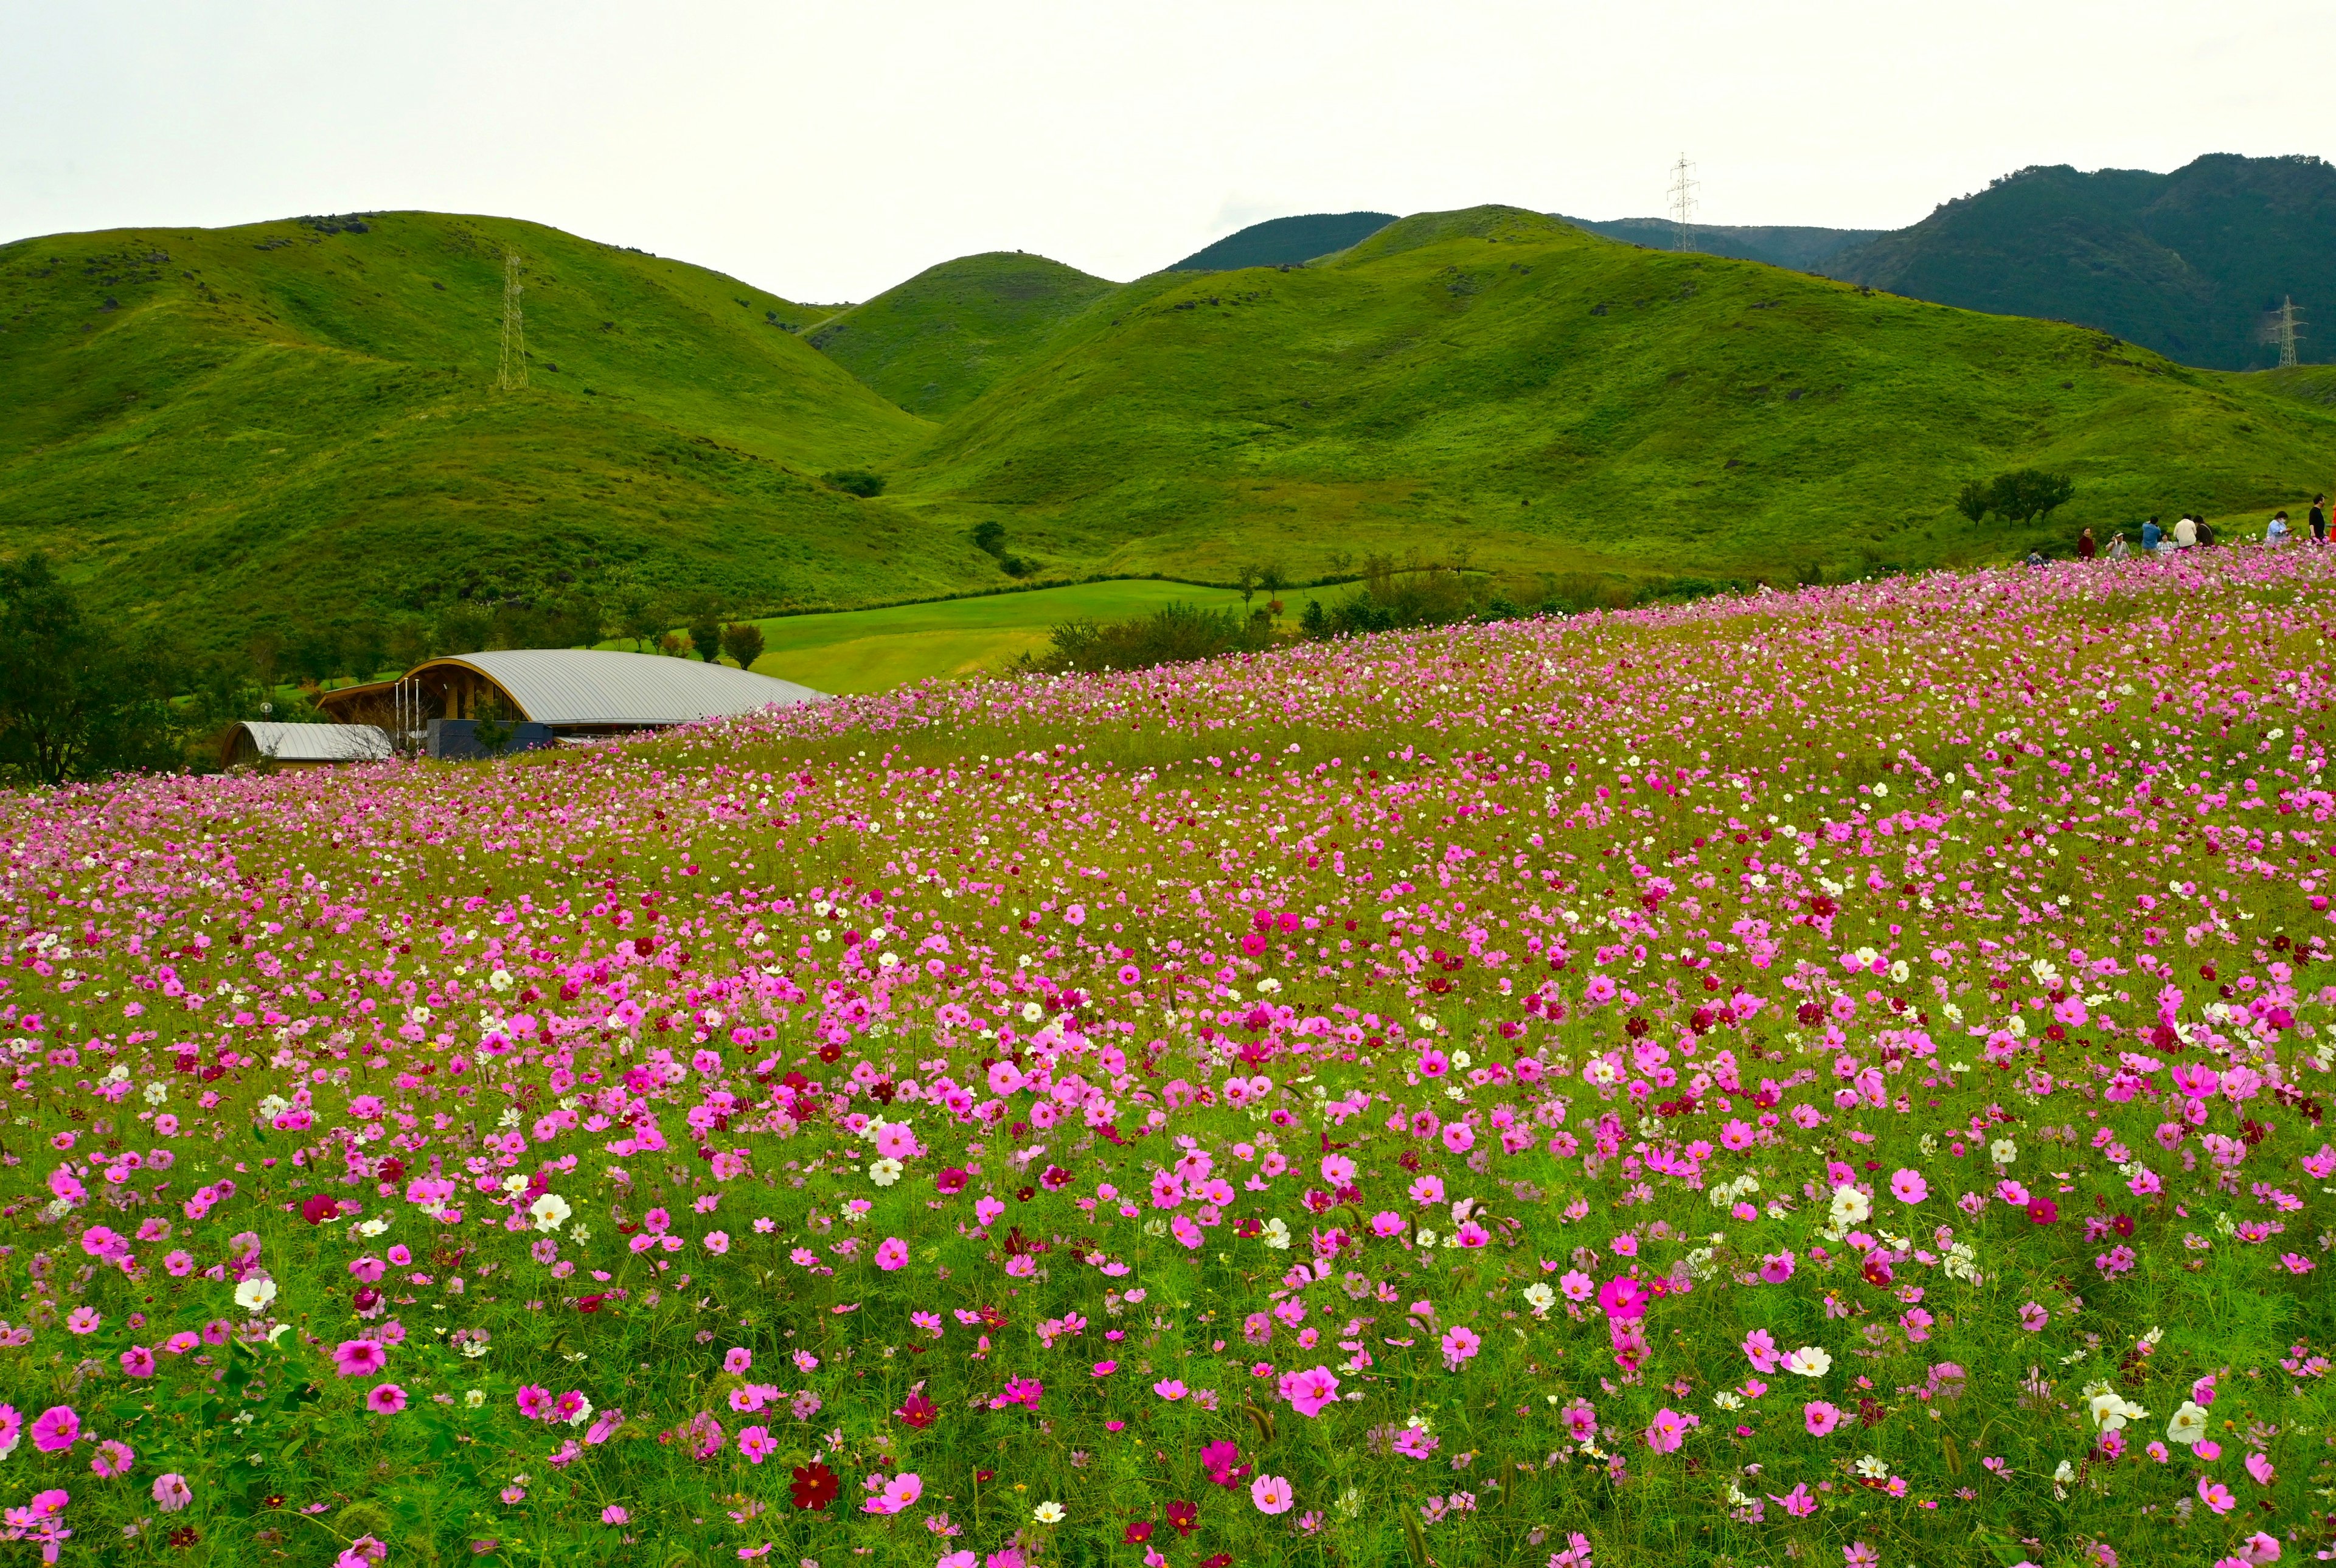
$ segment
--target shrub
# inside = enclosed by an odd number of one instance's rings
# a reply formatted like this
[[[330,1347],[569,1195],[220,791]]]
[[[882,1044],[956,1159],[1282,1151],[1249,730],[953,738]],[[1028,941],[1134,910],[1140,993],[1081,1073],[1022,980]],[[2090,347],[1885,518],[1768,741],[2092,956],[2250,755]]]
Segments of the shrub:
[[[829,472],[822,476],[823,482],[837,490],[863,498],[872,498],[881,494],[888,482],[884,476],[866,470],[848,469]]]

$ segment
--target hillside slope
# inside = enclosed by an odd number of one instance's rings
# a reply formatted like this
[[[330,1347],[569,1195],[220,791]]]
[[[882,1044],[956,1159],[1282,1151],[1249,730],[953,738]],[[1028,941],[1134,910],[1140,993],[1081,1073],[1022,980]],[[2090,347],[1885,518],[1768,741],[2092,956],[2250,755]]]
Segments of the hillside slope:
[[[1242,229],[1173,264],[1167,271],[1217,270],[1298,264],[1346,248],[1396,220],[1392,214],[1362,211],[1339,214],[1313,214],[1270,219]]]
[[[1043,257],[998,251],[945,262],[816,326],[805,339],[869,386],[905,410],[930,418],[944,419],[1019,365],[1057,326],[1118,286]]]
[[[1689,224],[1689,247],[1696,252],[1753,260],[1799,270],[1820,270],[1824,263],[1847,249],[1881,237],[1886,230],[1850,229],[1807,226],[1739,226]],[[1675,248],[1676,228],[1669,219],[1647,217],[1599,221],[1564,216],[1562,220],[1605,237],[1659,249]]]
[[[2314,158],[2246,158],[2217,153],[2167,174],[2111,170],[2085,173],[2066,166],[2026,169],[1974,195],[1944,204],[1922,222],[1835,256],[1823,268],[1831,275],[1901,294],[1987,311],[2066,319],[2110,332],[2186,364],[2234,370],[2275,365],[2278,351],[2258,339],[2263,314],[2291,295],[2311,322],[2336,321],[2336,169]],[[2315,332],[2301,345],[2305,359],[2327,359],[2332,349]]]
[[[935,520],[1003,521],[1021,548],[1072,570],[1225,571],[1239,561],[1278,560],[1300,578],[1338,570],[1373,549],[1531,570],[1589,568],[1635,576],[1788,572],[1799,565],[2000,558],[2029,537],[1968,524],[1950,505],[1961,481],[2030,463],[2074,472],[2079,497],[2036,537],[2066,540],[2080,523],[2127,525],[2143,511],[2250,507],[2312,484],[2336,447],[2336,419],[2249,380],[2189,370],[2085,328],[1960,312],[1728,258],[1638,250],[1515,208],[1410,217],[1314,268],[1147,278],[1065,330],[1055,350],[975,402],[939,433],[905,478],[906,500]]]
[[[912,522],[886,505],[836,493],[814,477],[835,465],[882,465],[921,442],[930,427],[873,394],[786,329],[815,314],[720,274],[512,220],[399,213],[210,230],[157,229],[41,238],[0,247],[0,551],[48,549],[106,611],[178,625],[196,645],[234,645],[254,629],[582,589],[605,595],[715,589],[759,608],[793,599],[888,597],[956,581],[956,544],[911,542]],[[521,255],[530,385],[506,393],[496,387],[506,250]]]

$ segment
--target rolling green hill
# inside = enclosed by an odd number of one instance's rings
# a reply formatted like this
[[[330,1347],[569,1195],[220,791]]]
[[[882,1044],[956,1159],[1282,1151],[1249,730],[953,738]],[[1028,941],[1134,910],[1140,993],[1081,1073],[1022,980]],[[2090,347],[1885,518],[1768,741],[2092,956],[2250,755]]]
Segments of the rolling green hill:
[[[1394,215],[1372,212],[1353,212],[1339,214],[1313,214],[1270,219],[1244,228],[1173,265],[1171,271],[1212,270],[1299,264],[1349,247],[1395,220]]]
[[[930,418],[946,418],[1021,364],[1055,328],[1117,286],[1042,257],[999,252],[962,258],[942,264],[821,324],[807,336],[809,342],[873,389],[907,411]]]
[[[755,603],[894,596],[949,587],[987,559],[952,541],[926,541],[898,510],[829,490],[815,476],[836,466],[881,466],[924,441],[931,427],[873,394],[791,332],[813,313],[719,274],[517,221],[402,213],[210,230],[156,229],[45,238],[0,247],[0,551],[46,548],[112,611],[178,624],[199,645],[234,643],[252,626],[427,608],[454,598],[716,589]],[[496,387],[505,251],[522,257],[530,385],[506,393]]]
[[[724,597],[735,613],[861,606],[1003,585],[1008,563],[1056,582],[1102,573],[1226,579],[1242,564],[1279,564],[1293,580],[1352,571],[1371,552],[1519,573],[1591,572],[1623,589],[2012,557],[2031,541],[2188,507],[2224,516],[2293,504],[2336,467],[2336,407],[2319,372],[2246,376],[2188,369],[2088,328],[1965,312],[1731,258],[1639,249],[1517,208],[1407,217],[1302,268],[1163,273],[1116,287],[1035,257],[966,258],[836,317],[706,270],[514,221],[418,214],[54,237],[0,246],[0,551],[49,549],[102,610],[218,649],[308,625],[430,615],[453,603]],[[2029,463],[2071,472],[2078,499],[2045,527],[1971,526],[1950,504],[1962,482]],[[529,385],[497,388],[504,253],[524,258]],[[838,469],[875,470],[890,487],[863,500],[822,479]]]
[[[1909,296],[1987,311],[2071,320],[2130,339],[2186,364],[2237,370],[2276,365],[2276,350],[2257,339],[2263,314],[2291,295],[2311,321],[2336,320],[2336,169],[2314,157],[2249,158],[2216,153],[2168,174],[2112,170],[2084,173],[2066,166],[2027,169],[1995,182],[1985,191],[1942,205],[1922,222],[1833,257],[1823,268],[1832,275]],[[2331,347],[2314,332],[2302,344],[2302,358],[2327,359]]]
[[[2074,473],[2078,497],[2038,538],[2189,506],[2237,511],[2312,484],[2336,450],[2336,420],[2253,380],[2191,370],[2084,328],[1954,311],[1729,258],[1639,250],[1513,208],[1408,218],[1312,268],[1146,278],[1065,329],[1050,352],[944,425],[902,479],[903,501],[928,517],[1001,521],[1014,548],[1071,569],[1222,576],[1237,561],[1277,559],[1300,578],[1330,571],[1368,550],[1539,570],[1713,577],[1998,556],[2026,544],[1996,523],[1973,529],[1949,504],[1961,480],[2029,463]]]

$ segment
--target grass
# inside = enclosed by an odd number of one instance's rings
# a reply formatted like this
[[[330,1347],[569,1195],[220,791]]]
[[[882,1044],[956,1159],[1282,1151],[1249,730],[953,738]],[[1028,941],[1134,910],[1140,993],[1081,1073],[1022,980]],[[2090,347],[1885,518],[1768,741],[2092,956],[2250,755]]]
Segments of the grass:
[[[1076,617],[1106,620],[1143,616],[1171,603],[1194,604],[1213,609],[1241,607],[1241,597],[1231,590],[1150,580],[1098,582],[981,598],[849,612],[778,618],[757,622],[765,636],[766,650],[754,669],[833,693],[872,693],[925,679],[998,670],[1017,656],[1046,648],[1053,626]]]
[[[1537,574],[1587,573],[1618,589],[1999,560],[2191,506],[2220,517],[2299,509],[2336,455],[2336,413],[2321,375],[2199,372],[2068,325],[1975,315],[1724,258],[1640,250],[1514,208],[1409,217],[1307,268],[1156,276],[1116,287],[1037,258],[996,255],[950,263],[838,317],[706,270],[510,220],[401,212],[340,233],[289,220],[223,230],[141,229],[29,239],[0,248],[0,550],[50,550],[105,612],[174,628],[196,648],[238,648],[256,630],[431,612],[458,599],[723,597],[734,614],[848,607],[999,586],[1007,579],[970,537],[986,521],[1043,575],[1227,579],[1240,564],[1277,562],[1297,579],[1341,573],[1369,550],[1513,573],[1529,600]],[[1949,505],[1962,481],[2027,464],[2069,471],[2078,495],[2049,525],[1972,527]],[[530,385],[496,387],[503,255],[525,258]],[[933,637],[901,669],[942,668],[990,652]],[[887,476],[881,498],[844,495],[819,476],[849,468]]]

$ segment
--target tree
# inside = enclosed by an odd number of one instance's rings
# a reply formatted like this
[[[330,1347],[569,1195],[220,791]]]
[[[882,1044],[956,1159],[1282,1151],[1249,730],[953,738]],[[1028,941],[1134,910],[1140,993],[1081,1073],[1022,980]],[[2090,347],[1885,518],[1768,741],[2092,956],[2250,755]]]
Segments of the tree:
[[[722,651],[722,620],[719,611],[708,605],[699,607],[690,617],[686,629],[691,646],[700,658],[709,663],[717,661]]]
[[[368,680],[380,672],[388,659],[389,633],[378,618],[368,616],[359,620],[351,629],[347,641],[353,674],[361,681]]]
[[[1283,589],[1288,584],[1287,572],[1279,560],[1266,563],[1259,571],[1259,580],[1269,599],[1278,608]]]
[[[881,494],[887,484],[886,477],[865,470],[834,470],[822,475],[822,482],[838,490],[863,498],[872,498]]]
[[[1960,490],[1955,503],[1957,511],[1976,524],[1991,512],[2006,521],[2025,524],[2039,517],[2046,517],[2073,497],[2074,484],[2071,477],[2030,468],[2009,472],[1987,482],[1969,481]]]
[[[628,594],[623,603],[619,630],[621,635],[633,642],[637,652],[654,646],[669,629],[672,618],[665,608],[641,590],[636,589]]]
[[[1961,486],[1955,502],[1956,510],[1974,524],[1981,523],[1992,506],[1993,490],[1990,482],[1968,481]]]
[[[0,567],[0,772],[45,785],[120,772],[170,768],[179,761],[169,699],[170,663],[150,649],[127,649],[104,625],[84,617],[73,592],[56,578],[45,557],[38,552]]]
[[[724,627],[722,636],[722,648],[738,665],[741,669],[750,669],[764,650],[764,638],[759,628],[751,622],[739,622]]]
[[[1260,582],[1260,572],[1259,568],[1252,564],[1243,564],[1236,570],[1236,587],[1241,595],[1244,607],[1248,607],[1255,593]]]

